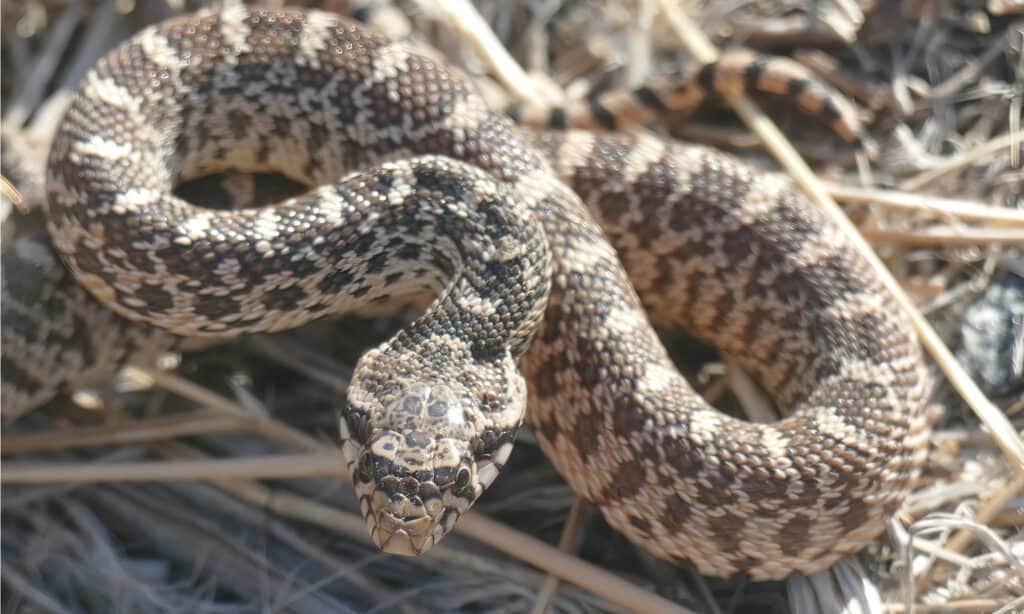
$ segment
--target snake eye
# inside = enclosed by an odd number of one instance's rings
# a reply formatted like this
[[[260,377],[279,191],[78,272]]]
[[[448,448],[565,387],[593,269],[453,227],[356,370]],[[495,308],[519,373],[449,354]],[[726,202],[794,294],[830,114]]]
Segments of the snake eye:
[[[358,478],[363,482],[370,483],[373,479],[373,461],[370,454],[364,454],[360,459],[357,469]]]
[[[454,494],[458,495],[462,495],[470,484],[471,473],[469,469],[465,467],[461,467],[458,472],[454,483],[453,490]]]

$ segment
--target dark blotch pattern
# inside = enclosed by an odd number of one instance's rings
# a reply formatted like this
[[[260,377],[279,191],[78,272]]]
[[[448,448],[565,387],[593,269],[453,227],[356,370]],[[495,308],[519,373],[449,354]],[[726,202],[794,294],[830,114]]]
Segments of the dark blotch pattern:
[[[49,216],[74,267],[89,276],[98,297],[125,305],[143,303],[133,316],[157,319],[184,298],[216,333],[259,329],[257,309],[269,314],[304,299],[315,306],[301,316],[316,317],[336,300],[362,303],[391,296],[400,271],[425,272],[433,281],[458,271],[488,310],[448,302],[439,327],[417,321],[401,338],[424,344],[443,335],[461,342],[480,369],[497,359],[493,337],[509,336],[514,357],[526,351],[533,329],[516,327],[547,315],[521,365],[532,386],[530,423],[566,480],[605,508],[626,511],[610,520],[659,557],[677,561],[694,556],[648,536],[669,533],[717,546],[693,561],[704,573],[763,575],[828,561],[841,535],[809,535],[790,522],[774,536],[793,557],[768,561],[737,549],[752,528],[743,494],[778,512],[806,514],[809,526],[824,518],[837,520],[847,533],[879,515],[870,502],[885,494],[882,512],[890,512],[913,478],[921,408],[920,356],[909,328],[889,300],[869,316],[858,312],[859,299],[882,290],[848,243],[815,248],[826,222],[790,187],[777,192],[764,175],[724,155],[675,144],[662,145],[654,157],[637,136],[546,135],[548,161],[505,118],[485,110],[471,85],[428,58],[401,55],[382,38],[340,19],[322,30],[312,58],[300,45],[312,33],[304,12],[242,10],[169,21],[156,30],[181,65],[170,69],[135,38],[98,63],[95,74],[136,95],[142,116],[83,95],[72,102],[52,148]],[[89,375],[105,376],[144,349],[174,347],[175,339],[112,314],[70,281],[42,276],[43,291],[10,283],[4,256],[4,407],[14,393],[28,407]],[[271,165],[303,185],[336,181],[341,171],[414,154],[440,154],[468,162],[470,175],[392,165],[300,197],[268,219],[252,212],[218,211],[209,233],[184,201],[170,197],[170,186],[185,177],[231,169],[235,163]],[[763,428],[717,416],[677,375],[641,309],[640,299],[660,323],[683,326],[732,355],[763,380],[776,401],[797,413],[777,426],[776,443]],[[361,457],[355,474],[396,497],[421,498],[428,467]],[[436,350],[364,376],[369,382],[421,375],[425,366],[450,367],[448,353]],[[489,248],[527,245],[526,256],[474,267],[462,238],[470,234]],[[39,362],[25,349],[12,369],[7,348],[44,339],[71,348],[55,362]],[[483,458],[513,436],[516,425],[499,425],[465,443]],[[502,228],[501,202],[526,204],[537,223],[520,232]],[[481,216],[417,216],[414,206],[456,207],[464,198],[480,206]],[[856,429],[856,441],[843,441],[811,418],[825,409]],[[612,129],[620,123],[616,110],[594,97],[583,104],[596,126]],[[472,487],[467,471],[440,469],[433,476],[436,485],[466,494]],[[553,257],[550,302],[542,309],[548,279],[523,271],[550,248]],[[344,417],[357,442],[369,440],[371,417],[355,406]],[[547,170],[549,162],[605,223],[603,230]],[[132,145],[132,159],[83,144],[92,137]],[[231,15],[244,18],[245,51],[222,33]],[[768,79],[771,65],[754,63],[738,74],[748,84]],[[793,78],[787,90],[805,102],[817,96],[818,87]],[[820,541],[826,552],[812,562],[800,559],[801,539]],[[640,89],[631,101],[657,111],[668,98]],[[497,416],[503,391],[490,391],[479,399],[481,410]],[[103,225],[96,251],[71,228]],[[720,65],[700,69],[696,82],[712,93]],[[344,223],[330,226],[316,207],[328,199]],[[607,248],[605,233],[638,283],[635,294],[624,269]],[[43,335],[50,315],[76,331]],[[527,177],[533,182],[527,199],[507,186]],[[585,142],[588,151],[555,156],[567,142]],[[478,374],[463,368],[450,381],[465,386]],[[7,299],[14,287],[39,307]],[[122,334],[118,344],[104,343],[103,330]],[[777,455],[784,455],[793,471],[776,471]],[[292,279],[323,278],[299,291]],[[856,377],[842,375],[852,363],[863,366]],[[473,189],[488,183],[486,199]],[[518,279],[508,289],[496,279]],[[161,286],[178,283],[175,296]]]

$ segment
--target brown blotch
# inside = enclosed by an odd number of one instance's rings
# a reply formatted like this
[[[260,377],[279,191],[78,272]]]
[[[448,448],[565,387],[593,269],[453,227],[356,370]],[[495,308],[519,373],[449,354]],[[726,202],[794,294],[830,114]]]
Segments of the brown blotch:
[[[635,459],[620,465],[611,483],[605,487],[599,496],[599,501],[594,502],[598,503],[626,500],[630,499],[643,489],[647,474],[642,462]]]
[[[647,520],[641,517],[633,515],[629,515],[629,521],[632,526],[637,530],[643,533],[650,533],[651,523]]]
[[[693,448],[685,437],[675,438],[660,437],[645,443],[645,453],[650,458],[658,458],[662,453],[667,465],[674,468],[679,475],[686,477],[696,477],[706,468],[702,451]]]
[[[666,508],[661,518],[662,525],[671,533],[679,533],[688,523],[692,513],[692,509],[690,503],[680,495],[674,494],[666,500]]]
[[[617,394],[610,410],[612,414],[614,431],[619,437],[628,438],[635,433],[643,431],[650,417],[647,409],[635,399],[630,391],[626,390]],[[601,407],[602,412],[610,409]],[[593,407],[597,403],[591,403]],[[598,407],[594,407],[595,412]]]
[[[810,543],[810,535],[815,525],[814,518],[801,514],[796,514],[782,525],[775,541],[786,556],[795,557]]]
[[[727,511],[723,515],[713,518],[714,530],[713,539],[721,551],[727,553],[738,553],[739,543],[747,524],[747,519],[743,516]]]
[[[837,519],[847,532],[852,531],[864,525],[868,517],[867,507],[859,499],[848,498],[849,504],[849,509]]]
[[[300,287],[296,285],[272,289],[263,293],[261,300],[268,310],[275,310],[288,311],[294,309],[296,304],[306,297],[306,292]]]
[[[590,413],[583,414],[579,414],[572,432],[568,435],[577,449],[581,458],[587,458],[599,448],[600,436],[604,429],[604,413],[591,411]]]
[[[822,495],[817,485],[815,477],[809,476],[805,476],[800,480],[803,485],[802,491],[797,495],[787,495],[787,499],[790,503],[791,509],[809,509],[815,506],[820,500]]]
[[[234,298],[228,297],[201,295],[196,295],[194,299],[194,311],[212,320],[218,320],[242,312],[241,306]]]
[[[697,498],[701,504],[708,508],[713,509],[728,507],[736,503],[737,498],[734,492],[737,488],[737,486],[732,479],[726,476],[714,476],[721,478],[717,481],[713,481],[710,487],[706,487],[701,484],[698,488],[698,494]]]
[[[531,389],[537,399],[549,399],[554,398],[559,395],[561,390],[556,375],[558,370],[549,366],[543,366],[535,371],[530,379]]]
[[[134,292],[132,296],[146,303],[146,310],[153,312],[163,312],[173,306],[173,299],[170,293],[160,287],[148,285],[143,285]]]

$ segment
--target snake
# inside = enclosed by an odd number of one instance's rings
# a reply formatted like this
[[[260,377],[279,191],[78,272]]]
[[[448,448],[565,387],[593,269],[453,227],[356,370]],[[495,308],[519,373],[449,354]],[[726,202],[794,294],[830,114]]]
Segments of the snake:
[[[875,271],[843,231],[786,180],[718,151],[640,133],[526,129],[488,105],[459,71],[343,17],[315,10],[230,7],[177,17],[144,29],[99,60],[81,84],[56,132],[46,170],[47,235],[19,240],[3,254],[2,387],[4,415],[16,415],[130,362],[146,362],[191,338],[222,338],[294,328],[314,319],[374,311],[404,297],[426,297],[428,307],[404,328],[360,357],[340,408],[341,452],[373,542],[386,553],[421,554],[447,534],[505,467],[524,419],[552,463],[578,495],[594,504],[613,527],[657,558],[693,566],[702,574],[763,580],[817,571],[873,542],[908,494],[926,453],[928,432],[924,406],[927,378],[915,333]],[[758,425],[722,413],[700,396],[675,367],[654,326],[678,327],[714,347],[752,376],[787,417]],[[195,207],[172,193],[180,182],[224,171],[273,172],[309,187],[309,191],[267,207],[224,210]],[[719,80],[774,87],[770,62],[716,73],[704,71],[697,87],[714,88]],[[634,109],[662,110],[667,96],[692,94],[647,88],[628,95]],[[603,127],[613,123],[614,104],[594,99],[582,105]],[[841,118],[834,104],[808,103],[833,123]],[[577,108],[546,114],[556,125],[584,112]],[[798,96],[809,86],[783,77]]]

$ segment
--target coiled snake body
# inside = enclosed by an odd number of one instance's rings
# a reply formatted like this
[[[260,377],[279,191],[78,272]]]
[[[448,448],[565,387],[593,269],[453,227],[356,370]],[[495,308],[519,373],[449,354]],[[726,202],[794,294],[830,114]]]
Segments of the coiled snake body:
[[[507,460],[530,393],[528,419],[549,458],[578,493],[598,505],[609,522],[658,557],[694,563],[702,573],[727,576],[743,570],[759,580],[820,569],[871,541],[903,499],[924,453],[922,361],[915,338],[869,267],[836,229],[782,179],[758,172],[721,153],[647,137],[566,132],[529,135],[486,107],[470,86],[447,68],[335,16],[313,11],[230,9],[173,20],[144,31],[104,58],[86,78],[55,138],[47,176],[51,241],[81,285],[72,284],[44,242],[21,242],[4,256],[3,399],[6,414],[33,406],[111,365],[157,353],[183,336],[226,336],[287,328],[410,293],[435,292],[439,297],[420,319],[359,360],[340,427],[343,447],[373,540],[389,553],[419,553],[440,539],[490,483]],[[650,322],[683,327],[736,358],[792,416],[772,425],[754,424],[727,417],[710,406],[678,375]],[[199,210],[170,194],[183,179],[230,169],[277,172],[319,189],[271,208],[230,211]]]

